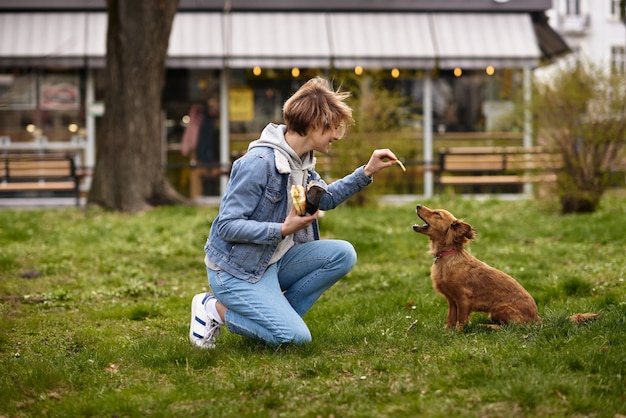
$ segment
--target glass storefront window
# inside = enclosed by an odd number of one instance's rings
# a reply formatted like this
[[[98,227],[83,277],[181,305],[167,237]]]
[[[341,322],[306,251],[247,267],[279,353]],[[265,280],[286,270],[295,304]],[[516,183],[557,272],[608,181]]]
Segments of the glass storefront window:
[[[202,167],[215,167],[219,165],[219,112],[228,112],[229,149],[232,160],[245,152],[250,141],[256,139],[268,122],[282,123],[282,105],[308,79],[320,75],[331,80],[335,88],[351,92],[350,103],[353,107],[356,124],[350,137],[355,145],[360,138],[381,137],[388,141],[392,138],[419,146],[421,142],[412,140],[421,135],[424,120],[423,105],[424,71],[396,69],[397,71],[365,69],[360,75],[351,70],[300,69],[296,77],[291,69],[250,69],[230,69],[228,92],[229,109],[219,109],[211,115],[215,127],[210,142],[209,159],[204,161],[201,155],[185,150],[185,135],[194,119],[194,109],[206,116],[210,98],[219,104],[221,70],[183,69],[168,69],[163,104],[165,110],[169,169],[179,190],[192,196],[218,194],[216,176],[210,181],[208,175],[203,177],[204,184],[200,189],[189,184]],[[515,131],[523,129],[519,117],[519,93],[522,83],[521,70],[497,70],[490,68],[482,70],[440,70],[432,74],[433,116],[433,130],[440,136],[491,131]],[[421,152],[418,148],[405,151],[406,155],[418,160]],[[388,146],[383,142],[375,146]],[[198,135],[198,143],[203,142]]]
[[[521,122],[516,119],[515,109],[522,81],[520,72],[513,70],[502,70],[489,75],[485,71],[474,70],[462,72],[456,76],[453,71],[441,71],[433,81],[433,129],[441,134],[448,132],[477,132],[521,130]]]
[[[163,106],[165,117],[168,175],[171,182],[182,194],[194,197],[212,195],[219,195],[220,148],[219,131],[219,105],[220,79],[218,70],[204,69],[169,69],[166,74],[166,80],[163,96]]]
[[[73,70],[59,71],[33,69],[9,68],[11,69],[0,69],[0,136],[8,136],[12,142],[28,141],[41,136],[45,137],[50,141],[69,141],[73,135],[85,135],[84,93],[82,72]]]

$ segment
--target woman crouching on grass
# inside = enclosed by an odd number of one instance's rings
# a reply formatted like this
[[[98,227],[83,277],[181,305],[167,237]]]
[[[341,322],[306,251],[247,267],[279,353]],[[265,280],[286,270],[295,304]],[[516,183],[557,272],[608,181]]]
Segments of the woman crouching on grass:
[[[357,257],[352,244],[341,240],[319,240],[318,220],[319,211],[299,217],[293,206],[290,191],[292,185],[307,186],[311,181],[321,185],[328,193],[321,197],[320,210],[331,210],[372,182],[372,176],[377,172],[394,164],[397,158],[389,149],[375,150],[367,163],[343,178],[327,185],[315,170],[314,150],[327,155],[333,142],[342,138],[347,126],[353,122],[351,108],[344,102],[350,93],[333,91],[328,81],[317,77],[305,83],[283,106],[284,125],[268,124],[258,140],[251,142],[245,155],[234,162],[229,182],[216,218],[212,224],[205,249],[209,284],[213,293],[202,293],[194,296],[191,308],[190,341],[201,348],[213,348],[223,323],[234,333],[260,340],[274,346],[286,343],[304,344],[311,341],[311,333],[302,318],[322,294],[353,268]]]

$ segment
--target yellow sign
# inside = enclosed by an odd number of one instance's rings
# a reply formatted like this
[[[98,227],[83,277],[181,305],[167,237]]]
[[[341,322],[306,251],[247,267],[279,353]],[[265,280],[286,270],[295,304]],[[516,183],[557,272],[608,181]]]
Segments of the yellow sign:
[[[245,88],[232,88],[229,92],[229,117],[230,121],[252,121],[254,118],[254,97],[253,90],[249,88]]]

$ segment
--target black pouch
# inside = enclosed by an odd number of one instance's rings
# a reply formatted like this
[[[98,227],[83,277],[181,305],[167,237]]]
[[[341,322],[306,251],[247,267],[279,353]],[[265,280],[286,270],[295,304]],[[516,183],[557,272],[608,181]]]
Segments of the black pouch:
[[[310,184],[307,188],[306,197],[306,213],[310,215],[316,212],[319,208],[320,203],[321,199],[324,194],[330,193],[322,187],[314,184]]]

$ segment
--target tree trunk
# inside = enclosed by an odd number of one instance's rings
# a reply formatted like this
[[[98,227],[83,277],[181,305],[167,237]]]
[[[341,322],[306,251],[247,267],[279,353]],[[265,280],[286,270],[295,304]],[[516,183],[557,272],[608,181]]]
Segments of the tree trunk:
[[[568,182],[568,186],[563,186],[562,178],[560,181],[561,185],[559,188],[561,211],[562,214],[584,213],[592,213],[596,211],[600,203],[605,187],[597,188],[599,187],[584,187]]]
[[[138,212],[148,209],[153,205],[178,203],[185,201],[168,182],[164,172],[162,157],[162,124],[161,101],[165,75],[165,64],[170,33],[174,16],[178,7],[179,0],[107,0],[108,16],[105,113],[102,128],[96,143],[96,163],[92,184],[88,198],[88,203],[126,212]]]
[[[591,213],[595,212],[599,203],[598,199],[593,200],[591,199],[576,195],[569,195],[561,197],[561,214],[587,213]]]

